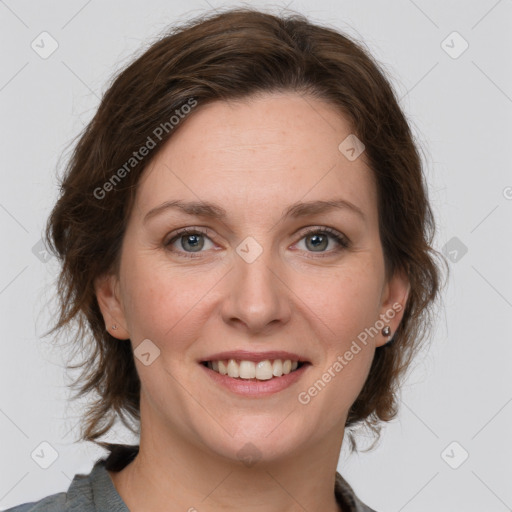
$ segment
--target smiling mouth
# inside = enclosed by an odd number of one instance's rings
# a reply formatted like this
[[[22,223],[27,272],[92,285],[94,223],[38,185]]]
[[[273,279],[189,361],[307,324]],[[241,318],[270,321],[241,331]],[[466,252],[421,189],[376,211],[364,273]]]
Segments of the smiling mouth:
[[[263,360],[257,362],[245,360],[241,360],[229,359],[230,360],[207,361],[200,362],[205,366],[211,370],[222,375],[226,375],[235,379],[243,380],[262,381],[278,378],[291,373],[310,363],[302,361],[295,361],[288,359]]]

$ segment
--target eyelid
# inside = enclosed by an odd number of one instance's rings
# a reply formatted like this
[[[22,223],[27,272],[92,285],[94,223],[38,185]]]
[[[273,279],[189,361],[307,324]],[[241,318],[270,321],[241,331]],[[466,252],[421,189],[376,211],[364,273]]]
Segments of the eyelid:
[[[302,251],[307,254],[306,258],[315,259],[332,257],[333,255],[337,255],[351,248],[352,244],[351,240],[343,233],[333,228],[326,226],[314,226],[308,228],[306,232],[302,232],[297,244],[310,234],[318,233],[323,234],[327,234],[330,238],[334,239],[335,243],[338,246],[334,249],[329,251],[321,251],[317,253],[313,251]]]
[[[193,234],[198,233],[209,236],[210,232],[208,228],[189,226],[190,227],[181,228],[174,231],[168,235],[165,240],[164,244],[167,244],[179,236],[184,234],[191,233]]]
[[[336,249],[323,252],[317,252],[318,256],[312,256],[315,257],[326,257],[338,253],[351,247],[352,243],[348,237],[341,232],[328,226],[309,226],[298,230],[294,233],[294,237],[300,234],[300,238],[295,242],[298,243],[309,234],[316,233],[321,233],[326,234],[335,240],[335,242],[338,246]],[[189,234],[201,234],[213,241],[208,228],[189,226],[184,228],[179,229],[171,234],[164,242],[164,246],[167,247],[184,235]],[[193,258],[199,256],[192,256],[195,254],[199,255],[204,251],[200,251],[197,253],[182,251],[170,251],[188,255],[185,257]],[[316,252],[304,251],[313,254]]]

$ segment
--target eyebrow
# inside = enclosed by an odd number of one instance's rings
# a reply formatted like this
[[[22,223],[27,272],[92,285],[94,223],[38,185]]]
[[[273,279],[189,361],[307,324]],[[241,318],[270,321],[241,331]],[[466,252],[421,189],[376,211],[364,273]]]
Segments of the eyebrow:
[[[365,222],[367,217],[359,207],[347,200],[340,198],[336,198],[331,200],[319,200],[307,202],[299,202],[293,204],[283,211],[282,218],[290,217],[294,218],[298,218],[310,215],[325,213],[337,209],[341,209],[350,211],[356,214]],[[186,202],[178,200],[173,200],[165,202],[149,211],[143,219],[143,223],[169,209],[178,209],[189,215],[194,216],[224,220],[227,216],[226,210],[218,205],[209,202],[199,201]]]

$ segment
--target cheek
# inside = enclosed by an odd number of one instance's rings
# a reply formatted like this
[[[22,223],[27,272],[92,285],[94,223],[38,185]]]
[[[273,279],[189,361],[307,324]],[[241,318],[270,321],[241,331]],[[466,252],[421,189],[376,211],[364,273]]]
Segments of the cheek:
[[[349,345],[352,338],[374,323],[378,316],[380,300],[380,277],[372,264],[347,266],[328,276],[309,278],[301,278],[296,281],[294,291],[306,307],[303,312],[309,311],[309,317],[319,326],[323,325],[322,330],[325,334],[324,340],[330,340],[330,344],[336,349],[343,350],[345,345]]]
[[[127,299],[126,315],[130,331],[133,335],[133,342],[147,338],[154,340],[158,345],[170,340],[177,344],[182,339],[189,339],[201,323],[197,318],[207,301],[206,295],[219,279],[216,272],[207,273],[203,272],[199,273],[192,270],[186,271],[155,260],[154,258],[140,256],[126,261],[126,270],[124,274],[124,295]]]
[[[340,421],[345,421],[345,416],[359,394],[368,376],[375,351],[372,340],[367,337],[365,342],[361,341],[361,333],[365,334],[365,330],[374,324],[378,315],[379,288],[375,285],[377,277],[369,273],[355,273],[349,276],[338,275],[337,279],[324,288],[324,292],[314,294],[310,291],[307,301],[311,323],[315,325],[315,334],[323,346],[319,353],[323,355],[316,371],[299,391],[301,395],[297,397],[304,414],[322,418],[325,429],[340,428]]]

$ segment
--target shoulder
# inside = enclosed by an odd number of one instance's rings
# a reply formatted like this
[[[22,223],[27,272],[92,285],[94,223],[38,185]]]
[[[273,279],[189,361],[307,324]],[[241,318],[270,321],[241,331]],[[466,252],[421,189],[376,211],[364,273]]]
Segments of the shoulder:
[[[4,512],[79,512],[96,512],[92,490],[92,476],[98,466],[98,463],[88,475],[75,475],[75,476],[67,492],[61,492],[50,495],[38,501],[21,504],[9,509]]]
[[[117,492],[107,470],[118,470],[132,459],[138,451],[138,447],[129,445],[111,445],[111,452],[108,458],[98,459],[88,474],[76,474],[73,479],[67,491],[50,495],[38,501],[18,505],[3,512],[95,512],[99,510],[109,510],[109,512],[128,512],[128,509]]]
[[[350,485],[338,472],[336,472],[335,481],[335,492],[338,502],[349,512],[378,512],[368,506],[359,499]]]
[[[4,512],[59,512],[68,510],[66,507],[66,493],[62,492],[48,496],[39,501],[19,505],[8,509]]]

